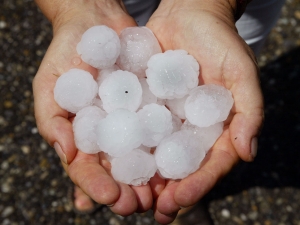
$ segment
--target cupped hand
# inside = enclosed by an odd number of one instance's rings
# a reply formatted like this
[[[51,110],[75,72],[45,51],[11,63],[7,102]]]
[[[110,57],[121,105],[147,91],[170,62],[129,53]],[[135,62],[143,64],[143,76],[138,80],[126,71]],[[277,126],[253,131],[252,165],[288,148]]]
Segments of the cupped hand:
[[[160,43],[164,51],[171,49],[184,49],[196,58],[200,65],[200,83],[208,84],[212,83],[224,86],[231,91],[235,102],[228,119],[222,135],[211,149],[197,171],[181,181],[170,181],[158,197],[155,207],[155,219],[161,223],[168,223],[172,221],[181,207],[187,207],[193,205],[203,197],[216,183],[222,177],[230,171],[240,158],[246,161],[252,161],[256,155],[257,141],[257,136],[263,121],[263,100],[260,88],[256,61],[253,53],[238,34],[234,24],[234,18],[231,6],[227,1],[197,1],[163,0],[158,8],[147,23],[147,27],[153,31]]]
[[[124,11],[124,7],[120,1],[77,1],[68,6],[66,2],[57,4],[65,4],[55,13],[46,10],[54,8],[47,6],[47,1],[40,1],[40,6],[46,15],[52,21],[54,37],[51,43],[36,75],[33,82],[34,101],[36,122],[40,133],[50,145],[54,147],[57,152],[66,171],[73,182],[95,201],[102,204],[111,205],[111,210],[116,213],[124,216],[136,212],[148,210],[152,206],[153,196],[149,185],[138,187],[133,187],[116,182],[109,174],[109,166],[107,166],[101,154],[88,155],[77,150],[74,142],[74,138],[72,128],[72,115],[58,106],[54,99],[53,90],[58,76],[72,68],[79,68],[88,71],[95,76],[97,72],[95,69],[81,61],[76,51],[76,46],[80,39],[82,34],[90,27],[96,25],[106,25],[112,28],[118,33],[127,26],[136,26],[135,21]]]

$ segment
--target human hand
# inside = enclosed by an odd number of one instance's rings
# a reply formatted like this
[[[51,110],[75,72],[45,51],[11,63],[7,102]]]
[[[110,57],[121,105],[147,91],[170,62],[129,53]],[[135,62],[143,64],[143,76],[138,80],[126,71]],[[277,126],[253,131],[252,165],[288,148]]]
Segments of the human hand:
[[[164,51],[171,49],[184,49],[196,58],[200,64],[200,82],[207,84],[212,83],[224,86],[232,92],[235,103],[225,124],[224,132],[206,156],[200,167],[197,171],[181,181],[169,181],[157,199],[155,207],[155,219],[159,222],[164,224],[172,221],[181,207],[187,207],[193,205],[203,197],[216,183],[222,177],[230,171],[240,158],[246,161],[252,161],[256,155],[258,133],[263,120],[263,100],[258,77],[258,69],[255,59],[254,54],[238,34],[234,24],[233,7],[235,1],[200,1],[162,0],[160,5],[147,24],[147,27],[153,31],[160,43]]]
[[[54,37],[35,77],[33,83],[35,114],[38,128],[40,133],[46,140],[49,144],[55,148],[65,169],[72,181],[94,200],[99,203],[109,205],[113,204],[110,209],[116,213],[124,216],[137,212],[145,211],[151,208],[153,196],[149,185],[138,187],[133,187],[116,182],[109,174],[109,163],[106,162],[102,154],[97,154],[89,155],[77,150],[74,142],[74,138],[72,128],[72,115],[58,106],[54,99],[53,90],[58,76],[72,68],[77,68],[87,70],[94,76],[98,73],[95,69],[81,61],[76,51],[76,46],[84,32],[93,25],[107,25],[113,29],[118,33],[127,26],[136,26],[135,21],[124,11],[124,7],[120,1],[113,0],[109,1],[78,1],[74,2],[64,1],[49,1],[41,0],[37,2],[44,13],[52,23],[53,27]]]

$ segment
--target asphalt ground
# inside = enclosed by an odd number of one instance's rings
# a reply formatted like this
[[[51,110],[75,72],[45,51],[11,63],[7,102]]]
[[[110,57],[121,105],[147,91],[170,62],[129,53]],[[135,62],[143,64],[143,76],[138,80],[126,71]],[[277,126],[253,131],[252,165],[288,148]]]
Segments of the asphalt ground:
[[[55,151],[48,145],[38,133],[33,112],[32,80],[52,38],[52,33],[50,24],[39,11],[32,0],[2,0],[0,8],[0,186],[0,225],[35,224],[101,224],[118,225],[129,224],[133,225],[156,224],[153,219],[151,211],[141,214],[135,214],[126,218],[113,214],[107,207],[103,207],[91,215],[79,215],[73,212],[68,196],[68,191],[73,185],[64,172]],[[262,53],[258,60],[261,70],[261,84],[265,101],[265,122],[259,140],[257,157],[253,163],[241,163],[228,174],[204,199],[214,224],[231,225],[241,224],[250,225],[300,225],[300,114],[300,0],[288,0],[282,10],[280,19],[270,34]]]

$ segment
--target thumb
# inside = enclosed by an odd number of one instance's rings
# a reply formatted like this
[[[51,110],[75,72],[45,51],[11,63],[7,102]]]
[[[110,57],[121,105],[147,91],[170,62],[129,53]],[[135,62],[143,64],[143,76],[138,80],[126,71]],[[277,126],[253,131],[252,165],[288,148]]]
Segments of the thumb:
[[[243,73],[248,73],[250,74],[245,74],[238,84],[234,85],[231,90],[233,94],[235,102],[233,110],[235,113],[229,127],[231,141],[233,145],[241,159],[245,161],[253,161],[257,153],[257,138],[264,119],[263,102],[263,98],[260,87],[259,82],[258,76],[254,76],[257,74],[257,70],[253,68],[253,70],[247,70]]]

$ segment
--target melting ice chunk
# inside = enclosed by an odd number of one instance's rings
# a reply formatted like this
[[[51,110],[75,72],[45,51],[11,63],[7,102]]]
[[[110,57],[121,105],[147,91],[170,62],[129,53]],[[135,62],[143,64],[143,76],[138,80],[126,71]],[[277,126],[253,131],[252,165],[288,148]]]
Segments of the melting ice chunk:
[[[98,87],[96,82],[93,77],[89,72],[83,70],[77,69],[72,69],[67,72],[63,74],[57,79],[56,84],[54,88],[54,98],[60,107],[70,112],[75,113],[81,109],[87,106],[92,105],[93,101],[97,94]]]
[[[99,26],[94,26],[90,28],[82,35],[81,40],[77,45],[77,52],[81,57],[83,61],[92,66],[96,68],[101,69],[107,68],[113,65],[116,61],[120,53],[120,41],[117,33],[112,29],[106,26],[103,25]]]
[[[141,125],[137,113],[129,111],[125,109],[118,109],[108,114],[106,118],[102,119],[96,126],[97,143],[102,151],[107,153],[112,156],[116,157],[120,157],[126,154],[141,145],[145,137],[142,126]]]
[[[135,149],[121,157],[113,158],[111,161],[111,165],[112,167],[111,172],[114,179],[123,183],[133,185],[135,186],[144,185],[149,181],[151,177],[153,177],[157,169],[155,161],[153,155],[142,150],[138,149]]]
[[[222,86],[213,84],[209,84],[205,85],[201,85],[190,92],[189,96],[186,101],[184,106],[186,117],[189,121],[191,123],[200,127],[207,127],[219,122],[226,120],[233,105],[233,100],[231,92],[227,89]]]
[[[153,94],[160,98],[165,99],[183,98],[190,90],[198,85],[199,65],[195,58],[187,53],[185,50],[169,50],[165,52],[153,55],[147,63],[148,69],[146,70],[147,80],[149,87]]]
[[[97,144],[97,139],[95,131],[96,124],[102,119],[106,117],[106,112],[95,106],[89,106],[80,110],[76,115],[73,122],[73,127],[75,143],[78,149],[85,153],[90,154],[94,154],[100,152],[100,148]]]
[[[99,95],[103,103],[103,107],[108,113],[113,111],[116,109],[122,108],[127,109],[131,111],[136,111],[140,105],[142,100],[142,88],[137,76],[130,72],[126,71],[119,70],[110,74],[110,76],[105,79],[102,83],[99,88]]]
[[[221,135],[223,131],[224,122],[219,122],[215,124],[208,127],[199,127],[192,124],[187,120],[186,119],[181,128],[183,130],[188,130],[193,131],[194,135],[196,135],[201,143],[206,153],[207,153],[209,149],[213,146],[216,141]]]
[[[192,131],[186,130],[180,130],[163,139],[156,149],[154,154],[157,165],[159,172],[163,177],[171,179],[182,179],[194,172],[199,168],[201,162],[205,156],[205,152],[201,145],[199,145],[199,141]]]
[[[159,105],[152,103],[154,104],[145,105],[142,109],[138,111],[138,115],[142,125],[143,125],[146,136],[142,144],[149,147],[153,147],[158,145],[159,143],[163,138],[171,133],[173,129],[172,120],[172,116],[169,110],[164,106]]]
[[[129,71],[135,74],[141,78],[145,76],[145,71],[147,67],[147,63],[150,57],[155,54],[161,52],[160,46],[156,38],[151,30],[146,27],[128,27],[123,30],[120,35],[121,50],[118,60],[117,58],[117,63],[121,69]]]

